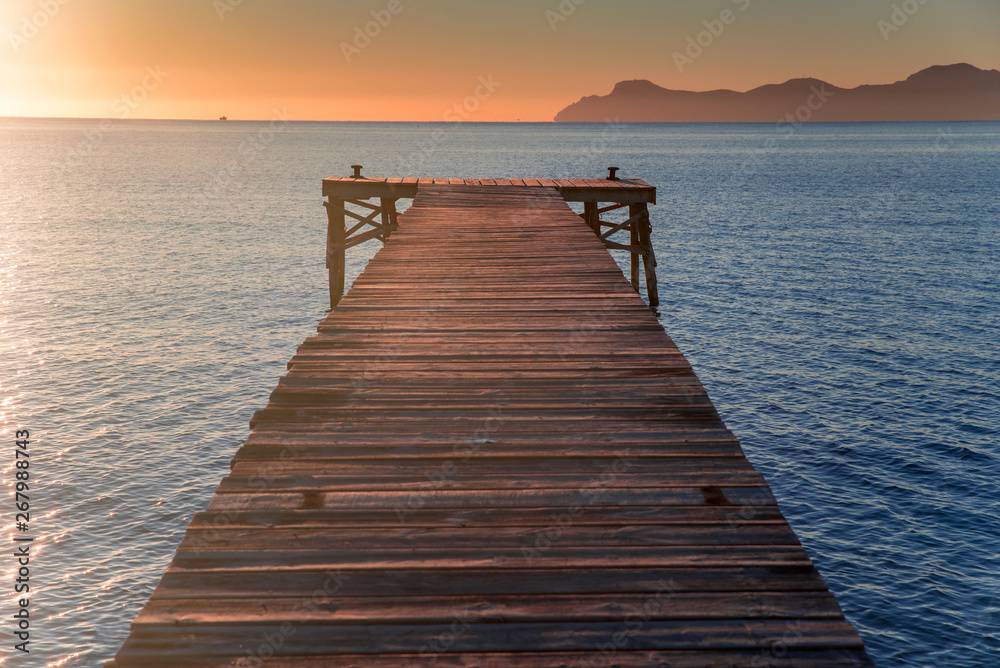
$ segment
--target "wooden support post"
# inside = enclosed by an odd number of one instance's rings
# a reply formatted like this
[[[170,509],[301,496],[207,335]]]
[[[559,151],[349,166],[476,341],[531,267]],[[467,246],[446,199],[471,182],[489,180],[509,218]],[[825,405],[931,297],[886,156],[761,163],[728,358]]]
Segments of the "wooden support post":
[[[600,235],[600,229],[598,207],[598,202],[592,201],[588,201],[584,203],[584,219],[590,227],[596,234]]]
[[[396,199],[392,198],[381,198],[381,219],[384,232],[380,238],[383,243],[386,241],[396,226]]]
[[[343,294],[345,285],[346,260],[344,247],[345,239],[345,200],[331,197],[325,204],[328,215],[326,265],[328,269],[331,310],[338,304]]]
[[[632,252],[630,255],[630,279],[633,289],[639,293],[639,266],[640,258],[639,254]],[[630,246],[640,246],[640,229],[639,220],[634,220],[629,226],[630,232]],[[630,219],[641,213],[646,204],[632,204],[629,207]]]
[[[650,307],[657,307],[659,303],[657,279],[655,269],[656,265],[655,256],[651,239],[651,223],[647,205],[643,203],[639,205],[645,214],[639,223],[640,237],[640,245],[649,252],[643,256],[643,263],[646,281],[648,303]]]

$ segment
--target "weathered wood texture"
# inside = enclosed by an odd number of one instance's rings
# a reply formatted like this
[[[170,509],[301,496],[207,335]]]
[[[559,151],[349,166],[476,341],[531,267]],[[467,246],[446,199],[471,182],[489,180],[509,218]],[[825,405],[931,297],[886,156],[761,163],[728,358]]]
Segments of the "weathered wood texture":
[[[205,512],[196,515],[162,581],[137,619],[113,666],[266,666],[276,668],[439,666],[467,667],[638,666],[871,666],[861,642],[781,514],[765,481],[748,463],[690,367],[593,233],[554,190],[508,186],[422,185],[414,205],[341,302],[293,357],[267,406],[252,416],[253,430]]]
[[[323,195],[345,199],[364,199],[378,197],[413,198],[421,190],[428,186],[453,185],[521,187],[540,187],[555,188],[567,202],[619,202],[625,204],[656,204],[656,188],[639,179],[620,179],[613,181],[605,179],[493,179],[433,178],[429,177],[413,178],[368,178],[332,177],[323,180]]]
[[[643,264],[649,305],[655,307],[659,305],[655,255],[651,240],[651,225],[647,205],[656,203],[656,188],[639,179],[476,179],[440,178],[371,178],[355,176],[324,178],[323,187],[329,219],[327,239],[326,265],[329,270],[330,304],[332,309],[339,304],[345,284],[345,249],[375,238],[385,241],[395,228],[396,200],[402,198],[414,199],[422,187],[435,185],[464,186],[551,188],[558,192],[566,202],[584,203],[583,221],[600,237],[606,248],[630,251],[630,279],[634,290],[639,291],[639,263]],[[628,206],[629,217],[623,222],[607,222],[601,219],[601,214]],[[610,237],[622,231],[629,235],[629,243],[623,243]],[[346,202],[367,210],[367,215],[361,215],[345,207]],[[352,218],[353,228],[344,228],[345,216]],[[365,201],[378,198],[381,204],[375,205]],[[380,212],[382,216],[381,224],[373,221]],[[376,229],[363,231],[367,224]],[[605,207],[598,207],[603,202],[613,204]]]

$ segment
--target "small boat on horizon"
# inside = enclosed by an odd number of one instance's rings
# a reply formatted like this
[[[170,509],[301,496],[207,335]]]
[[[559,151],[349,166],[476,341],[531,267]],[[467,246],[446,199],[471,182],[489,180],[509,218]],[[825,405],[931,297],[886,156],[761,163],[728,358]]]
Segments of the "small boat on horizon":
[[[228,117],[224,115],[222,116],[220,116],[219,119],[221,121],[228,121]]]

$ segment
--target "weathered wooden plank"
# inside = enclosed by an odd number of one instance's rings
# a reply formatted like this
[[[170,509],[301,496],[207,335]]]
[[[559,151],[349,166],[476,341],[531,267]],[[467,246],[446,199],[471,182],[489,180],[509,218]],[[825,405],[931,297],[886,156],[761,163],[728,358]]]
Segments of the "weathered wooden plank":
[[[583,568],[572,570],[551,570],[534,567],[512,571],[505,569],[459,569],[431,568],[386,570],[362,565],[351,569],[291,569],[260,572],[241,570],[207,572],[169,569],[154,592],[155,600],[210,598],[308,597],[318,590],[350,598],[361,597],[427,596],[438,597],[491,597],[499,595],[570,595],[589,594],[606,596],[611,603],[619,596],[669,590],[692,593],[705,592],[787,592],[808,599],[828,593],[822,578],[811,565],[699,568],[695,567],[667,568],[661,566],[645,569],[623,568]]]
[[[775,505],[758,505],[742,509],[720,506],[689,506],[589,507],[573,516],[573,526],[706,525],[722,525],[736,527],[760,524],[786,523]],[[284,528],[301,527],[399,527],[403,523],[394,509],[275,510],[216,512],[198,512],[192,520],[189,528],[207,530],[246,527]],[[405,525],[431,527],[445,526],[462,527],[483,526],[498,527],[549,526],[567,507],[550,506],[537,508],[472,508],[420,509],[406,515]]]
[[[498,406],[486,411],[478,411],[461,418],[445,421],[430,415],[423,419],[392,420],[388,418],[381,420],[376,416],[349,421],[339,420],[322,422],[262,423],[255,428],[262,433],[322,433],[337,430],[346,433],[361,431],[382,436],[400,435],[416,438],[429,433],[435,433],[472,442],[473,434],[483,431],[492,436],[506,438],[508,434],[522,434],[526,432],[549,435],[553,434],[588,435],[593,439],[594,425],[584,420],[562,423],[560,428],[551,424],[553,420],[525,419],[511,419],[506,416],[499,421]],[[601,419],[603,442],[627,446],[634,438],[654,436],[675,430],[688,431],[696,429],[716,429],[722,426],[721,421],[681,420],[667,422]]]
[[[457,439],[450,443],[443,438],[436,442],[422,441],[418,435],[408,435],[402,441],[376,435],[347,434],[336,441],[312,444],[287,441],[283,444],[267,443],[266,435],[277,433],[290,436],[314,436],[314,432],[278,432],[261,430],[259,439],[240,448],[232,460],[234,464],[238,462],[299,458],[317,461],[376,460],[402,461],[417,459],[437,462],[438,466],[457,457],[473,456],[470,444]],[[730,457],[743,454],[738,444],[723,442],[703,442],[672,445],[627,443],[623,444],[578,444],[569,439],[536,439],[534,444],[509,443],[510,435],[505,432],[502,440],[487,444],[489,456],[496,458],[534,457],[540,459],[557,458],[560,451],[569,456],[613,456],[626,448],[634,457],[672,459],[691,457]]]
[[[773,645],[786,642],[792,629],[799,649],[861,649],[860,639],[846,621],[803,619],[791,623],[787,620],[648,621],[628,628],[623,619],[610,622],[557,622],[511,623],[475,616],[470,620],[460,620],[461,634],[452,630],[454,620],[439,624],[381,624],[374,628],[362,625],[301,625],[285,641],[280,653],[304,656],[343,653],[377,653],[415,651],[435,637],[449,637],[445,652],[491,651],[496,652],[540,651],[591,651],[627,630],[630,646],[639,650],[662,649],[747,649],[768,651]],[[245,656],[244,648],[247,637],[263,638],[268,632],[279,631],[278,626],[223,625],[214,624],[207,628],[143,624],[134,629],[124,648],[136,654],[156,655],[167,650],[174,656]]]
[[[687,474],[756,472],[746,459],[739,455],[727,457],[692,457],[681,459],[636,457],[630,450],[620,450],[616,455],[608,457],[583,457],[555,456],[547,458],[498,458],[487,448],[482,448],[478,457],[464,462],[460,472],[452,472],[470,478],[511,478],[519,475],[555,480],[561,477],[599,477],[608,473],[639,482],[645,474],[652,480],[666,481]],[[409,475],[422,475],[426,469],[435,467],[440,463],[432,459],[416,459],[396,464],[375,460],[347,461],[324,461],[298,457],[269,462],[245,462],[233,468],[230,477],[261,475],[265,473],[271,477],[289,476],[308,472],[312,477],[337,476],[376,478],[385,476],[402,477]]]
[[[501,525],[487,527],[437,528],[418,527],[392,528],[359,527],[311,528],[298,526],[293,528],[190,528],[179,548],[179,552],[210,552],[232,550],[262,552],[279,551],[337,550],[349,546],[353,549],[378,550],[440,550],[442,546],[457,549],[473,549],[488,541],[494,550],[526,547],[530,549],[544,543],[556,543],[560,549],[572,547],[609,547],[696,546],[800,545],[787,524],[646,525],[630,526],[576,525],[574,519],[586,514],[582,508],[567,516],[561,527],[552,519],[538,527],[508,527]]]
[[[254,492],[218,491],[209,504],[208,510],[220,512],[270,508],[275,509],[387,508],[412,509],[435,508],[487,508],[560,507],[598,507],[718,505],[744,509],[777,504],[769,490],[760,486],[704,488],[679,485],[671,487],[624,489],[595,487],[568,493],[563,489],[499,490],[441,490],[435,488],[433,479],[429,479],[426,487],[417,491],[382,490],[374,492],[293,492],[269,490],[265,480],[256,486]]]
[[[178,551],[169,567],[175,571],[224,572],[235,570],[253,572],[259,571],[376,568],[384,570],[431,568],[458,570],[465,568],[488,568],[509,570],[515,578],[517,569],[534,567],[555,570],[590,568],[623,568],[694,567],[700,568],[786,566],[807,565],[811,563],[802,548],[789,546],[743,547],[737,550],[732,546],[698,546],[689,547],[661,546],[631,546],[625,549],[554,546],[545,550],[534,550],[530,547],[487,549],[447,548],[414,550],[410,549],[368,551],[348,546],[338,550],[304,550],[274,551],[210,550]],[[489,545],[489,533],[483,535],[483,545]]]
[[[431,663],[442,668],[551,668],[555,666],[600,666],[608,668],[647,668],[651,666],[678,668],[704,668],[748,666],[767,666],[771,668],[872,668],[874,664],[862,650],[811,650],[781,645],[772,650],[637,650],[617,645],[614,637],[584,652],[454,653],[430,654],[430,644],[426,653],[407,653],[299,656],[295,657],[272,656],[265,664],[270,668],[396,668]],[[150,656],[142,659],[141,668],[165,668],[197,666],[201,668],[232,668],[234,660],[226,657],[195,656],[165,660]],[[255,651],[266,655],[268,647],[265,643],[248,653],[253,658]],[[109,668],[138,664],[110,663]],[[628,636],[623,633],[618,638],[623,645]],[[239,659],[248,657],[246,651]]]
[[[617,202],[630,204],[639,203],[656,203],[656,196],[655,189],[625,189],[609,186],[588,188],[584,187],[567,187],[556,185],[561,195],[569,202]]]
[[[323,182],[323,195],[341,199],[368,199],[376,197],[388,197],[404,199],[415,198],[417,193],[416,180],[405,179],[403,183],[392,183],[384,181],[366,179],[360,180],[334,181],[328,179]]]
[[[200,598],[155,598],[136,617],[137,624],[168,624],[176,621],[183,625],[199,623],[231,624],[249,620],[257,624],[290,622],[294,624],[318,622],[338,624],[446,623],[465,615],[482,619],[501,618],[508,621],[556,621],[567,618],[579,621],[621,620],[623,616],[637,613],[656,620],[755,619],[841,619],[842,613],[834,597],[827,592],[805,597],[793,592],[680,592],[669,589],[661,594],[661,600],[669,598],[669,604],[650,605],[650,593],[623,593],[612,599],[601,594],[515,596],[499,594],[487,597],[457,596],[400,596],[388,599],[381,597],[339,597],[334,611],[309,604],[308,597],[213,598],[205,601]]]

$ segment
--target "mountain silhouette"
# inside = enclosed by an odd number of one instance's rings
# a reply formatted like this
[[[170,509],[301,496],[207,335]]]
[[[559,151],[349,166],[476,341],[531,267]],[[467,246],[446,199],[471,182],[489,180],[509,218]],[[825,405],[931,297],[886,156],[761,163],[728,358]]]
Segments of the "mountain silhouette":
[[[723,90],[696,92],[665,89],[646,80],[620,81],[607,96],[588,96],[560,111],[554,119],[558,122],[602,122],[613,119],[623,122],[767,122],[936,121],[1000,120],[1000,71],[980,69],[965,63],[945,66],[932,66],[894,84],[864,85],[850,89],[840,88],[818,79],[793,79],[781,84],[764,85],[746,92]]]

